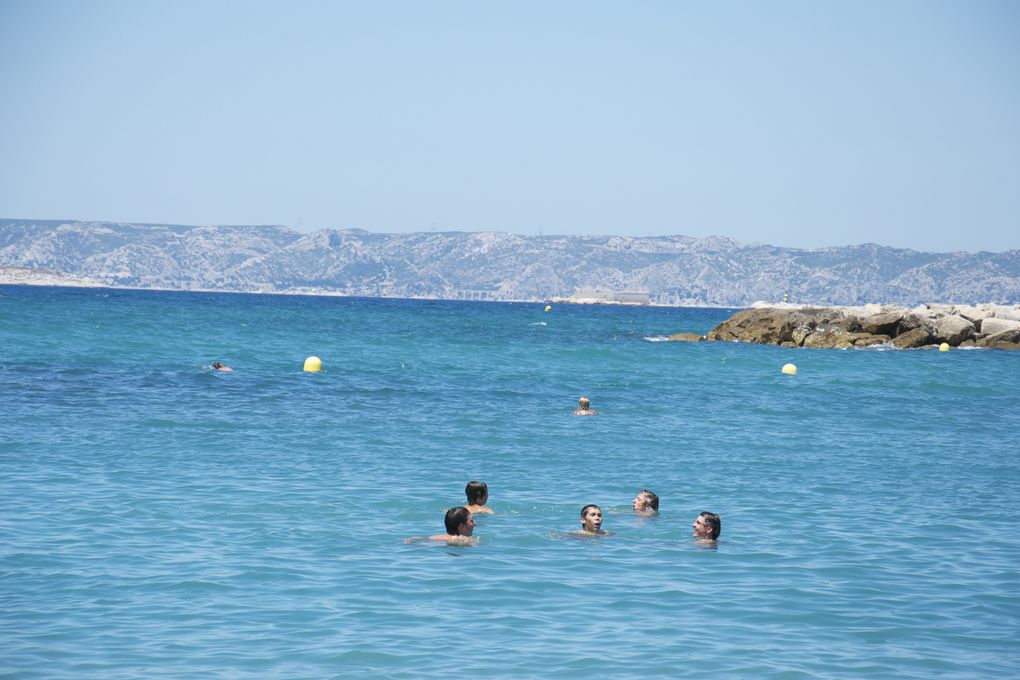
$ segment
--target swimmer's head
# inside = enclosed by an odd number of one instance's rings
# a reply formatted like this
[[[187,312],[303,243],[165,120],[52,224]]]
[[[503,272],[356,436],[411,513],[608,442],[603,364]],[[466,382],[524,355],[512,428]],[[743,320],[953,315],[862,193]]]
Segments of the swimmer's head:
[[[475,522],[470,511],[463,507],[457,507],[447,510],[444,520],[447,534],[457,536],[471,536],[475,525]]]
[[[217,370],[223,367],[222,363],[218,362],[213,362],[211,365],[212,368]]]
[[[642,512],[658,512],[659,506],[659,499],[657,495],[650,491],[645,489],[640,491],[634,499],[632,504],[635,511]]]
[[[586,396],[582,396],[579,398],[578,405],[580,410],[590,410],[590,399]]]
[[[596,532],[600,530],[602,523],[602,512],[600,507],[594,504],[585,505],[581,510],[580,515],[581,524],[584,531]]]
[[[469,505],[484,505],[488,498],[487,486],[484,482],[474,481],[470,481],[465,488],[467,499]]]
[[[701,512],[692,525],[693,532],[694,537],[703,539],[716,540],[721,532],[721,519],[719,515],[711,512]]]

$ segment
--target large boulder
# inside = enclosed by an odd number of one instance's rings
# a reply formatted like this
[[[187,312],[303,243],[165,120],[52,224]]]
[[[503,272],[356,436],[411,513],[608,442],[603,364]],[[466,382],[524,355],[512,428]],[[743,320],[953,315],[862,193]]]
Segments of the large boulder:
[[[885,335],[890,336],[895,334],[897,329],[904,317],[904,311],[888,311],[859,319],[860,332],[876,335]]]
[[[982,320],[980,326],[980,331],[984,336],[989,336],[1008,331],[1016,330],[1020,329],[1020,321],[1005,318],[987,317]]]
[[[985,347],[999,343],[1016,343],[1020,342],[1020,329],[1008,329],[1001,332],[986,336],[976,341],[977,346]]]
[[[1016,305],[1012,307],[1000,306],[995,309],[994,317],[998,318],[1016,320],[1020,321],[1020,305]]]
[[[850,336],[853,346],[858,347],[869,346],[889,343],[891,339],[890,335],[882,334],[858,333]]]
[[[955,314],[964,318],[969,321],[977,327],[979,327],[982,320],[989,317],[993,316],[994,310],[990,305],[972,306],[961,306],[956,306]]]
[[[817,328],[817,323],[813,322],[806,322],[798,325],[792,330],[790,340],[794,346],[802,346],[808,337],[815,333]],[[821,330],[819,334],[823,333]]]
[[[954,314],[955,307],[954,305],[946,304],[927,304],[928,315],[934,318],[938,318]]]
[[[994,342],[988,342],[982,345],[985,348],[989,349],[1012,350],[1020,350],[1020,343],[996,341]]]
[[[926,326],[920,326],[904,332],[892,339],[892,343],[895,347],[903,349],[921,347],[929,343],[931,335]]]
[[[804,334],[800,346],[808,348],[844,348],[852,346],[852,341],[844,331],[823,328]]]
[[[674,342],[697,342],[705,340],[705,337],[694,333],[677,333],[669,337],[667,341]]]
[[[800,346],[807,348],[833,348],[842,349],[867,346],[886,343],[890,341],[890,336],[858,332],[849,332],[838,326],[827,326],[818,328],[804,337]]]
[[[931,332],[932,322],[926,310],[920,310],[915,309],[904,315],[897,330],[898,334],[903,334],[909,331],[921,328],[929,333]]]
[[[944,316],[935,320],[934,339],[940,343],[947,343],[952,346],[959,345],[961,342],[970,338],[975,335],[975,327],[971,322],[959,316],[953,315]]]
[[[814,309],[791,309],[761,308],[741,311],[711,330],[706,336],[706,340],[735,341],[763,344],[779,344],[792,341],[794,331],[800,327],[812,327],[827,322],[834,313],[842,319],[842,313],[834,310]]]

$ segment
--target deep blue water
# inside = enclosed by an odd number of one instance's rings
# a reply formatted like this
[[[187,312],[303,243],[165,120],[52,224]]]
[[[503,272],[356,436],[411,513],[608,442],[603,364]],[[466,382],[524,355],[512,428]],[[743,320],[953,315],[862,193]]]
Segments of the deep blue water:
[[[0,286],[0,677],[478,677],[979,678],[1020,676],[1020,353],[981,351],[798,350],[724,343],[661,343],[675,331],[707,332],[732,310],[558,306],[546,314],[542,305],[175,293]],[[443,510],[464,501],[463,486],[471,478],[488,482],[495,516],[480,516],[473,548],[402,542],[406,537],[442,533]],[[723,533],[715,550],[693,543],[689,524],[702,509],[722,515]],[[611,538],[573,540],[581,505],[600,503]],[[660,516],[640,519],[629,510],[634,493],[647,486],[663,499]],[[570,415],[582,393],[601,414],[584,419]],[[313,353],[324,361],[322,374],[303,373],[302,360]],[[232,375],[207,370],[214,359],[235,367]],[[786,362],[798,364],[798,376],[779,374]]]

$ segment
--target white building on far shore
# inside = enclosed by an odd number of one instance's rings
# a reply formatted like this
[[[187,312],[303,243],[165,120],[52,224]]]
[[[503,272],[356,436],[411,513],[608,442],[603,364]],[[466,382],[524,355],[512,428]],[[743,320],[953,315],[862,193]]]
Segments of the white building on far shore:
[[[617,291],[594,288],[578,288],[568,301],[578,303],[614,303],[623,304],[646,305],[650,304],[650,296],[649,292],[629,291]]]

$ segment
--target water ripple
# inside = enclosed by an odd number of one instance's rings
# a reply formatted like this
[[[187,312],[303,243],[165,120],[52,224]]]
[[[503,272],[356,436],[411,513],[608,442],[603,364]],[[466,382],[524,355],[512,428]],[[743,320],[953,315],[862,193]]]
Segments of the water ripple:
[[[804,351],[725,344],[648,342],[680,331],[705,332],[726,314],[721,310],[572,308],[542,317],[541,306],[148,293],[4,289],[5,318],[23,320],[0,328],[0,564],[4,673],[12,677],[448,677],[452,672],[490,677],[1011,677],[1020,673],[1016,633],[1020,619],[1020,481],[1015,434],[1020,428],[1016,354]],[[462,503],[465,482],[485,479],[497,515],[479,517],[476,547],[402,543],[405,538],[441,532],[444,509]],[[610,537],[587,541],[568,538],[585,503],[601,503]],[[723,514],[723,535],[714,549],[692,543],[690,523],[701,509]],[[634,517],[629,500],[646,486],[660,494],[662,512],[655,518]],[[591,396],[600,416],[578,419],[570,413],[580,393]],[[311,352],[323,357],[327,371],[312,377],[299,369]],[[214,357],[236,367],[229,376],[202,369]],[[801,371],[791,380],[777,369],[792,359]]]

